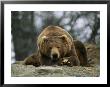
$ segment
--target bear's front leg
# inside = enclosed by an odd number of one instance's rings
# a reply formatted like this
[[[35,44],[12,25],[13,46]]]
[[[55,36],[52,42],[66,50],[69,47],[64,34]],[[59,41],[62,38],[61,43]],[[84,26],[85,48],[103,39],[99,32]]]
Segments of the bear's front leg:
[[[58,65],[61,66],[66,65],[71,67],[74,66],[79,66],[80,64],[79,60],[77,60],[72,56],[68,57],[64,57],[59,60]]]
[[[71,62],[68,61],[70,57],[62,57],[64,58],[60,58],[58,62],[59,67],[60,66],[67,65]]]
[[[77,54],[74,44],[71,49],[70,55],[70,59],[69,60],[74,64],[72,65],[79,66],[80,66],[80,61]]]
[[[38,55],[34,54],[31,55],[26,58],[25,59],[23,62],[24,65],[32,65],[37,67],[41,65],[40,60]]]
[[[70,56],[68,60],[68,61],[67,65],[70,66],[80,66],[80,63],[79,59],[75,58],[74,56]]]

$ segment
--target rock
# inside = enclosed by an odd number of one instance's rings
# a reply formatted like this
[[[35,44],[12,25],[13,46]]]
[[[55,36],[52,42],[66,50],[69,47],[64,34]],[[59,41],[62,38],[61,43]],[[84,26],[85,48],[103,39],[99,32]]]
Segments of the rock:
[[[45,66],[35,67],[31,65],[24,65],[16,64],[12,64],[11,69],[11,76],[14,77],[71,77],[69,76],[76,77],[98,77],[100,75],[100,71],[99,66],[93,67],[87,67],[75,66],[71,67],[65,66]]]
[[[94,44],[85,44],[85,45],[87,52],[87,56],[89,61],[88,61],[91,65],[95,64],[99,64],[100,66],[100,48],[99,48]]]

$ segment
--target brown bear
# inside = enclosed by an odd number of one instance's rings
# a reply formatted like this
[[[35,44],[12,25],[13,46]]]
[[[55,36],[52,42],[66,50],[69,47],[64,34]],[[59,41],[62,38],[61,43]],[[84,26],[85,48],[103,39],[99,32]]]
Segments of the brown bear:
[[[78,56],[76,52],[75,47],[73,40],[73,39],[69,33],[60,27],[56,26],[49,26],[45,28],[38,37],[37,40],[38,52],[37,50],[36,58],[37,58],[39,59],[36,59],[40,61],[40,65],[49,65],[58,64],[58,61],[65,57],[70,57],[72,65],[78,65],[79,67],[80,63],[80,60],[79,62]],[[25,60],[24,64],[28,64],[28,61],[31,60],[32,62],[33,58],[32,57],[25,59]],[[34,65],[36,64],[33,64],[34,62],[31,64]]]
[[[38,49],[36,54],[34,54],[29,57],[28,57],[24,60],[24,64],[29,65],[31,64],[35,66],[44,65],[66,65],[71,66],[75,65],[77,66],[82,65],[86,65],[87,61],[87,57],[85,48],[83,44],[79,41],[74,41],[71,35],[66,31],[60,27],[56,26],[49,26],[45,28],[38,37],[37,40],[37,45]]]

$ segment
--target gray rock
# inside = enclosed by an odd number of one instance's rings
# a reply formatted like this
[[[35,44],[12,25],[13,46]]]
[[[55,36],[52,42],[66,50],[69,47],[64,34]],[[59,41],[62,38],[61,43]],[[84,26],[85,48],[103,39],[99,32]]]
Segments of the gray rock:
[[[11,76],[14,77],[96,77],[100,76],[100,69],[99,65],[92,67],[87,67],[75,66],[71,67],[65,66],[45,66],[35,67],[31,65],[26,65],[16,64],[12,64],[11,67]]]

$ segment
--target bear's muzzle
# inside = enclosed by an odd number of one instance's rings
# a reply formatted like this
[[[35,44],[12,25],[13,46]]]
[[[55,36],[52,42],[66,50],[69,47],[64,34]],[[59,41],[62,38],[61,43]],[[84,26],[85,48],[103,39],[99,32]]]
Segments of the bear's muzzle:
[[[58,48],[54,47],[51,49],[51,58],[53,61],[57,61],[59,58],[59,52]]]
[[[58,54],[54,53],[56,54],[52,54],[52,59],[54,60],[58,60]]]

